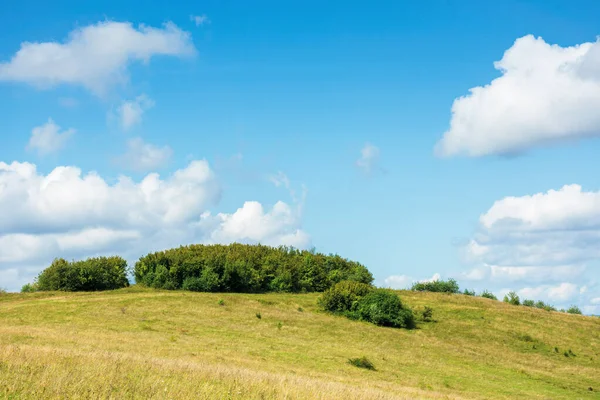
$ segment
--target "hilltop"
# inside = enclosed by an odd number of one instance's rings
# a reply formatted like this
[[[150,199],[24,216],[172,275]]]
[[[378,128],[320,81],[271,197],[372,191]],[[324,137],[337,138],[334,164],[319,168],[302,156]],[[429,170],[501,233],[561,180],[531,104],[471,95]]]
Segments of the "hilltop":
[[[417,311],[426,305],[434,308],[433,322],[420,322],[415,330],[385,328],[320,312],[316,304],[319,294],[247,294],[165,291],[134,287],[106,292],[82,293],[44,292],[0,295],[0,398],[21,399],[48,398],[116,398],[293,399],[316,398],[325,399],[464,398],[485,399],[522,398],[535,399],[600,398],[600,319],[514,306],[489,299],[460,295],[398,291],[402,300]],[[347,359],[365,356],[373,363],[376,370],[372,371],[351,366]]]

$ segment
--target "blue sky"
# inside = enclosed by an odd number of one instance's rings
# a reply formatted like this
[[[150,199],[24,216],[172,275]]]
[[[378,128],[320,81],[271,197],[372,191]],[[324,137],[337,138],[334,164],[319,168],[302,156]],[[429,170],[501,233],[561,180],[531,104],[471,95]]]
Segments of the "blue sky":
[[[0,11],[0,139],[0,206],[0,285],[16,291],[55,256],[71,258],[118,252],[133,260],[149,251],[183,243],[244,241],[294,245],[338,253],[366,264],[380,285],[399,287],[437,275],[457,278],[463,287],[494,290],[499,296],[509,289],[562,306],[577,304],[589,313],[600,313],[600,251],[600,185],[596,174],[600,127],[594,107],[600,104],[600,61],[595,43],[600,6],[596,2],[532,1],[439,1],[409,2],[224,2],[151,4],[147,2],[15,2]]]

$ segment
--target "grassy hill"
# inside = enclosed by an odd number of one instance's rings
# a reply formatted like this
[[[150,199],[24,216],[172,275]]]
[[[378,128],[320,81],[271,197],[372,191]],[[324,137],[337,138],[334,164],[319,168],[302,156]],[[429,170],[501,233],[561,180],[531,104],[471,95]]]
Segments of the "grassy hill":
[[[317,294],[217,294],[151,290],[133,287],[117,291],[96,293],[41,293],[0,295],[0,398],[17,399],[61,398],[278,399],[318,399],[468,398],[587,399],[600,398],[600,319],[508,305],[497,301],[466,296],[429,293],[399,292],[404,302],[417,309],[426,305],[433,307],[435,322],[421,323],[416,331],[384,328],[322,313],[316,307]],[[347,362],[349,358],[365,356],[375,364],[375,371],[356,368]]]

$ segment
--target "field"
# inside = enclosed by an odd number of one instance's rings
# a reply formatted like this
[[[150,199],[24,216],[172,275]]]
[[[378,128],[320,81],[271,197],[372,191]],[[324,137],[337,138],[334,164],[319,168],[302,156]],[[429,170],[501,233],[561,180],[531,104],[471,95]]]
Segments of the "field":
[[[433,322],[421,322],[415,331],[384,328],[322,313],[316,306],[317,294],[216,294],[153,290],[134,287],[110,292],[90,293],[62,293],[0,294],[0,399],[78,398],[235,399],[393,399],[397,398],[452,399],[587,399],[600,398],[600,318],[566,314],[510,305],[487,299],[466,296],[399,291],[402,300],[417,311],[427,304],[434,309]],[[347,359],[363,356],[371,360],[377,370],[361,369],[349,364]]]

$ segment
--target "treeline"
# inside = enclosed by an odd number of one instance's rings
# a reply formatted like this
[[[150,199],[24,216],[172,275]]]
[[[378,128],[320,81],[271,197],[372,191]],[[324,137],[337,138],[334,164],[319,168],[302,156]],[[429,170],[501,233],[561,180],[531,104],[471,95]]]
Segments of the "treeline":
[[[55,259],[50,266],[40,273],[33,284],[27,284],[22,288],[22,292],[43,291],[98,291],[118,289],[129,286],[127,262],[121,257],[115,256],[113,257],[104,257],[92,258],[82,261],[67,261],[63,259]]]
[[[347,280],[369,284],[373,281],[373,277],[366,267],[357,262],[348,260],[337,255],[327,255],[283,246],[277,248],[261,245],[236,244],[227,245],[192,245],[146,255],[135,264],[134,273],[136,282],[149,287],[172,290],[182,289],[194,291],[215,292],[243,292],[248,293],[273,292],[322,292],[340,281]]]
[[[410,290],[415,291],[422,291],[446,293],[458,294],[462,294],[470,296],[477,296],[495,300],[499,300],[492,292],[485,290],[478,295],[477,295],[475,291],[466,289],[461,293],[458,283],[453,279],[449,279],[447,280],[438,280],[423,282],[417,282],[413,284]],[[581,310],[575,305],[572,306],[566,310],[562,309],[558,310],[553,306],[542,301],[526,300],[521,301],[516,292],[512,291],[506,294],[503,299],[503,302],[515,305],[520,305],[528,307],[533,307],[546,310],[547,311],[555,311],[564,312],[572,314],[582,314]]]

